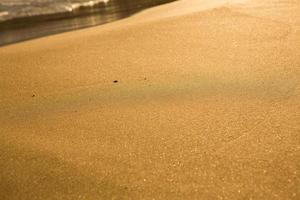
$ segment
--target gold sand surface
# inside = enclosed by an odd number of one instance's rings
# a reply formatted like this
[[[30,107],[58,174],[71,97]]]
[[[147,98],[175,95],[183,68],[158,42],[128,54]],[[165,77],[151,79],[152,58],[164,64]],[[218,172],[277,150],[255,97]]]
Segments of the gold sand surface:
[[[106,25],[47,37],[0,48],[0,199],[196,199],[300,199],[300,0],[251,0],[247,1],[183,0],[178,2],[150,9],[130,18]]]

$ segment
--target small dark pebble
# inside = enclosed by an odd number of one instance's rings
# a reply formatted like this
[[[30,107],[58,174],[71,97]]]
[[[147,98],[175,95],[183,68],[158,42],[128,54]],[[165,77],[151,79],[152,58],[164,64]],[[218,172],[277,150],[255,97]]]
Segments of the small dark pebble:
[[[147,80],[146,76],[144,79],[145,80]]]
[[[32,97],[35,97],[35,94],[33,94]]]
[[[117,83],[118,83],[118,80],[115,80],[112,82]]]

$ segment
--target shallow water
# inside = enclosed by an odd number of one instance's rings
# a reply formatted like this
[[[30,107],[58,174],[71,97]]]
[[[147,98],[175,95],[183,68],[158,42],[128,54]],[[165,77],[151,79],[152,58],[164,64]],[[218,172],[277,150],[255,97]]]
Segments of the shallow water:
[[[4,45],[29,39],[56,33],[82,28],[101,24],[109,22],[129,16],[143,9],[164,3],[170,2],[175,0],[25,0],[0,0],[0,45]]]
[[[0,21],[3,21],[21,17],[38,16],[48,14],[52,14],[68,12],[78,9],[80,7],[91,7],[101,3],[107,3],[109,0],[25,0],[27,1],[21,0],[0,0]]]

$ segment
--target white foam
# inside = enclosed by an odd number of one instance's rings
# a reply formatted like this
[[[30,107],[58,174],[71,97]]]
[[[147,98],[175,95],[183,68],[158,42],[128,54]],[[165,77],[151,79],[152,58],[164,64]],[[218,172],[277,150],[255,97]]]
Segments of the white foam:
[[[10,13],[6,11],[2,12],[0,12],[0,17],[3,17],[8,15]]]

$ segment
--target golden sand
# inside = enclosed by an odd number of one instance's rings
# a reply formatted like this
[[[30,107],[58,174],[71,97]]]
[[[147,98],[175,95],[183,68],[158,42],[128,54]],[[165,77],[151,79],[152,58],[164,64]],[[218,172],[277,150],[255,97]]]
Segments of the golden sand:
[[[130,18],[102,26],[60,34],[0,48],[0,199],[189,199],[300,199],[300,2],[296,0],[253,0],[249,1],[183,0],[178,2],[150,9]]]

